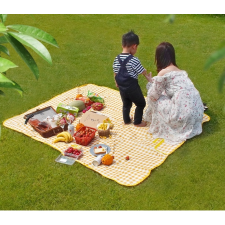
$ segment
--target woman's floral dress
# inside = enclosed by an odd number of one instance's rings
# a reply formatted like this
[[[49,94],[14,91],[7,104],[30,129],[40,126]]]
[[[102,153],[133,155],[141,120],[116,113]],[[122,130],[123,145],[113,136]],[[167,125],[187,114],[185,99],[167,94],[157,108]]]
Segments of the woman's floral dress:
[[[156,76],[152,78],[153,82],[147,84],[147,108],[144,114],[144,120],[151,123],[150,126],[149,131],[153,136],[155,138],[162,138],[168,143],[174,145],[200,134],[202,131],[202,122],[203,118],[204,108],[200,95],[198,91],[194,86],[192,82],[189,78],[187,72],[183,70],[178,71],[171,71],[167,73],[163,76]]]

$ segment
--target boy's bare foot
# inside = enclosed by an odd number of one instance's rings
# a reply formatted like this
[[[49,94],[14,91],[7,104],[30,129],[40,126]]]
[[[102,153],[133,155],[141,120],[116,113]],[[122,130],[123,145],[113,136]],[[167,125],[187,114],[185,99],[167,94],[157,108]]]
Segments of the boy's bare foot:
[[[147,122],[143,121],[139,124],[133,126],[140,127],[145,127],[147,124]]]

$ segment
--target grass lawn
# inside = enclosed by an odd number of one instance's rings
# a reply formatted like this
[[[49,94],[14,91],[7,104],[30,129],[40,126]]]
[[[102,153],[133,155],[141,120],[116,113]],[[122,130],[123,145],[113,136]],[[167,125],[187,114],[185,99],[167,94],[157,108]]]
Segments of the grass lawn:
[[[171,42],[175,48],[177,56],[177,63],[180,68],[186,70],[199,91],[203,101],[207,103],[209,109],[207,113],[211,118],[210,122],[203,124],[203,134],[188,141],[167,158],[165,162],[153,171],[150,176],[139,185],[132,187],[126,187],[106,178],[78,163],[71,166],[63,165],[55,162],[59,152],[51,147],[36,141],[18,132],[2,127],[2,134],[0,142],[0,210],[225,210],[225,156],[224,152],[225,142],[225,116],[223,109],[225,102],[225,94],[219,94],[217,90],[218,79],[224,68],[224,60],[217,62],[207,72],[203,69],[206,59],[215,50],[224,39],[225,17],[212,15],[176,15],[175,23],[169,24],[164,22],[166,15],[36,15],[8,15],[6,24],[23,24],[37,27],[46,31],[55,37],[60,48],[57,48],[47,45],[53,60],[53,65],[49,66],[46,62],[31,52],[40,69],[40,77],[38,82],[28,68],[13,49],[9,48],[11,56],[1,55],[20,66],[7,72],[8,77],[21,85],[25,92],[22,98],[16,91],[4,89],[6,96],[0,98],[0,122],[26,111],[74,87],[90,83],[116,89],[113,77],[112,64],[115,56],[121,52],[121,35],[132,29],[140,36],[140,44],[136,56],[140,59],[144,67],[156,76],[156,68],[154,64],[154,54],[156,46],[163,41]],[[146,96],[146,80],[139,77],[139,82],[144,93]]]

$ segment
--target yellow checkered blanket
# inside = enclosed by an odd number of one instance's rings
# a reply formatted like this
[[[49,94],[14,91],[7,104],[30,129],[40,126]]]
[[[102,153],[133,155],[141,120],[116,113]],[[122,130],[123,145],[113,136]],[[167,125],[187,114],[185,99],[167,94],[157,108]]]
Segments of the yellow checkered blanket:
[[[73,89],[63,93],[36,107],[29,110],[22,114],[6,120],[3,124],[4,126],[22,133],[36,140],[47,144],[63,153],[71,144],[62,142],[53,143],[55,136],[48,138],[44,138],[32,128],[29,124],[25,125],[24,122],[24,115],[51,105],[55,110],[60,102],[67,104],[75,99],[75,96],[80,93],[87,96],[88,90],[99,94],[105,101],[105,106],[101,111],[101,113],[108,116],[114,125],[114,127],[111,131],[111,137],[103,139],[99,137],[97,133],[93,141],[87,146],[82,146],[84,155],[77,161],[87,167],[99,173],[104,176],[117,182],[122,185],[129,186],[137,185],[149,176],[152,170],[162,164],[168,156],[185,142],[174,146],[164,143],[163,140],[158,139],[154,140],[152,136],[148,132],[148,127],[136,127],[132,124],[126,125],[123,124],[122,113],[122,102],[118,91],[105,87],[92,84],[88,84]],[[91,164],[95,157],[90,152],[90,147],[96,144],[105,144],[110,146],[111,150],[110,154],[114,156],[114,162],[111,166],[101,165],[96,167]],[[82,116],[80,112],[73,124],[76,126]],[[204,114],[203,121],[204,122],[211,120],[208,115]],[[131,110],[131,115],[133,115],[135,107],[133,106]],[[125,159],[126,156],[130,156],[130,160]]]

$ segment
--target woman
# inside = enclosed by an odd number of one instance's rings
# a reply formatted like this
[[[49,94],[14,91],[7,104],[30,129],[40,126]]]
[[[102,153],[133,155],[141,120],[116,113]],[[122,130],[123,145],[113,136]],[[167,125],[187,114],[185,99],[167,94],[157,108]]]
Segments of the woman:
[[[200,134],[202,131],[202,122],[204,110],[204,107],[199,93],[188,76],[187,72],[183,70],[180,70],[176,64],[175,55],[175,51],[172,45],[167,42],[163,42],[156,48],[155,61],[157,68],[158,75],[152,78],[151,73],[145,76],[148,80],[147,89],[147,108],[144,114],[144,120],[151,123],[149,131],[153,136],[155,138],[163,138],[168,143],[174,145],[182,142],[195,136]]]

